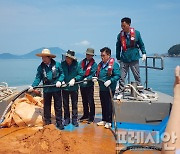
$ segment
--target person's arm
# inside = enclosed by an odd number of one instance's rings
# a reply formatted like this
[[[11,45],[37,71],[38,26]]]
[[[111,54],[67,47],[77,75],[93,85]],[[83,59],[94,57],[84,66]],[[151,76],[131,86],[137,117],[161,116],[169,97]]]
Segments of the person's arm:
[[[64,78],[65,78],[63,70],[61,64],[59,64],[59,71],[60,75],[58,81],[62,82],[63,80],[64,82]]]
[[[84,76],[83,71],[81,67],[80,63],[78,63],[78,64],[77,68],[78,66],[77,70],[77,74],[75,78],[74,77],[75,81],[79,81],[83,80],[83,74]]]
[[[112,83],[115,82],[117,82],[120,78],[120,69],[118,64],[116,63],[114,63],[114,66],[111,79],[110,79]]]
[[[176,139],[174,144],[173,145],[172,140],[170,140],[167,142],[163,143],[163,152],[161,153],[166,154],[172,154],[170,153],[174,154],[176,152],[172,151],[167,151],[165,147],[167,145],[169,147],[175,147],[176,149],[180,149],[180,113],[179,115],[180,109],[180,66],[177,66],[175,70],[175,75],[174,92],[174,97],[173,104],[169,119],[166,129],[166,131],[164,131],[170,135],[172,135],[172,133],[175,133],[177,138],[178,139]]]
[[[34,81],[32,85],[32,87],[37,86],[38,86],[41,81],[43,77],[43,73],[42,70],[41,65],[40,65],[37,70],[36,76]]]
[[[138,35],[138,39],[137,43],[142,53],[142,54],[146,54],[145,46],[143,41],[141,37],[141,35],[139,31],[136,31],[137,35]]]

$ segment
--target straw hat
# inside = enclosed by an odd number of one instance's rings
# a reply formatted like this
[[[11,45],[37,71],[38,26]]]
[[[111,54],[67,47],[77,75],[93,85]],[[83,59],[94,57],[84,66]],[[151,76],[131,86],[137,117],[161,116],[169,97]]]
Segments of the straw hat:
[[[47,48],[43,49],[41,53],[36,54],[36,56],[40,57],[47,56],[53,58],[57,57],[56,56],[56,55],[51,54],[49,49],[45,49]]]
[[[65,56],[73,59],[76,60],[75,53],[74,51],[70,50],[68,50],[66,54],[65,55]]]
[[[95,56],[93,55],[96,55],[94,53],[94,49],[92,48],[87,48],[86,52],[86,54]]]

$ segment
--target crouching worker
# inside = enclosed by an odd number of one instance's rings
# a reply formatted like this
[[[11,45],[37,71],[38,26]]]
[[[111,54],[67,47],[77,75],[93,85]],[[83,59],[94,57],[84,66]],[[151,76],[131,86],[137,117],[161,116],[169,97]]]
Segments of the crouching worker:
[[[93,77],[93,81],[96,81],[98,77],[98,79],[105,81],[104,83],[100,81],[99,82],[100,90],[99,95],[100,93],[100,98],[102,110],[102,121],[98,122],[97,125],[99,126],[103,126],[106,128],[110,128],[112,124],[112,104],[111,97],[109,89],[109,85],[110,87],[113,95],[114,95],[116,87],[117,81],[119,80],[120,76],[119,65],[115,62],[114,58],[111,58],[111,49],[107,48],[109,47],[105,47],[100,50],[101,54],[102,61],[98,64],[98,66],[96,74],[97,77]]]
[[[72,109],[72,124],[76,127],[80,126],[79,125],[77,120],[78,116],[78,110],[77,106],[78,100],[78,85],[74,83],[83,79],[83,77],[82,72],[77,61],[75,56],[75,52],[70,50],[69,49],[65,55],[65,61],[64,61],[61,63],[62,67],[65,77],[64,81],[66,82],[64,83],[68,85],[64,87],[62,91],[63,98],[64,116],[64,124],[66,127],[69,123],[70,125],[70,118],[69,101],[69,96],[71,97]]]
[[[83,82],[80,86],[81,96],[82,96],[83,110],[83,115],[80,119],[80,122],[87,120],[88,120],[88,124],[92,123],[94,120],[95,112],[94,95],[94,84],[91,79],[91,81],[86,81],[96,75],[95,74],[97,69],[97,65],[94,59],[93,60],[94,53],[94,49],[90,48],[89,47],[86,51],[86,58],[82,60],[80,64],[82,71],[83,69],[84,84]]]
[[[56,127],[61,130],[65,128],[64,127],[62,121],[62,102],[61,89],[60,89],[62,81],[64,80],[64,74],[62,69],[60,63],[52,59],[56,57],[55,55],[51,54],[49,49],[44,49],[43,48],[42,53],[36,54],[36,56],[42,57],[42,62],[37,69],[37,73],[35,79],[33,83],[30,87],[28,91],[31,92],[33,91],[33,87],[36,86],[38,86],[41,81],[43,81],[43,85],[50,85],[54,84],[57,86],[53,87],[49,87],[43,88],[44,108],[44,124],[46,125],[51,124],[51,106],[52,96],[54,100],[54,106],[56,121]]]

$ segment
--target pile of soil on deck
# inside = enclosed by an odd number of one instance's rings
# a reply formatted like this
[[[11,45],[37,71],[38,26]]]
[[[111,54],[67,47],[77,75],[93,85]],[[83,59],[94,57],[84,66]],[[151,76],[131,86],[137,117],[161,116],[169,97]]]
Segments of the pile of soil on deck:
[[[49,125],[47,126],[46,126],[42,129],[38,130],[35,134],[29,136],[19,137],[18,140],[21,145],[23,145],[23,147],[32,153],[39,153],[37,154],[44,153],[73,153],[79,150],[78,145],[81,144],[82,144],[87,141],[81,138],[78,139],[78,141],[75,137],[67,135],[67,133],[57,130],[54,125]],[[83,145],[86,146],[86,145],[87,144]]]
[[[98,139],[94,138],[91,137],[91,134],[83,135],[82,136],[80,132],[75,133],[67,131],[61,131],[56,128],[53,124],[45,126],[41,129],[37,129],[33,131],[29,128],[29,131],[28,129],[20,128],[11,131],[9,130],[13,128],[7,128],[6,135],[0,135],[0,153],[12,154],[20,154],[24,153],[33,154],[44,154],[49,153],[56,154],[67,153],[65,154],[76,153],[80,154],[91,153],[111,153],[115,151],[115,145],[110,145],[114,142],[111,143],[107,142],[98,143]],[[20,133],[20,129],[25,129],[23,130],[25,131]],[[19,134],[14,132],[19,130]],[[13,132],[14,133],[14,137],[12,137]]]

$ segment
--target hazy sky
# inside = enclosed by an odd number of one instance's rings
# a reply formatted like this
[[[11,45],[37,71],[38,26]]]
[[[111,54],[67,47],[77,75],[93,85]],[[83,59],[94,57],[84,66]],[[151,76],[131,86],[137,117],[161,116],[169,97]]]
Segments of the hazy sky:
[[[115,54],[115,47],[117,35],[120,31],[120,20],[124,17],[129,17],[133,20],[131,26],[140,31],[148,54],[155,53],[166,53],[171,46],[180,43],[180,0],[128,0],[124,1],[120,0],[0,0],[0,53],[8,52],[14,54],[22,54],[27,53],[35,49],[43,47],[59,47],[65,50],[70,49],[84,53],[87,47],[93,47],[98,54],[100,48],[107,46],[111,48]]]

